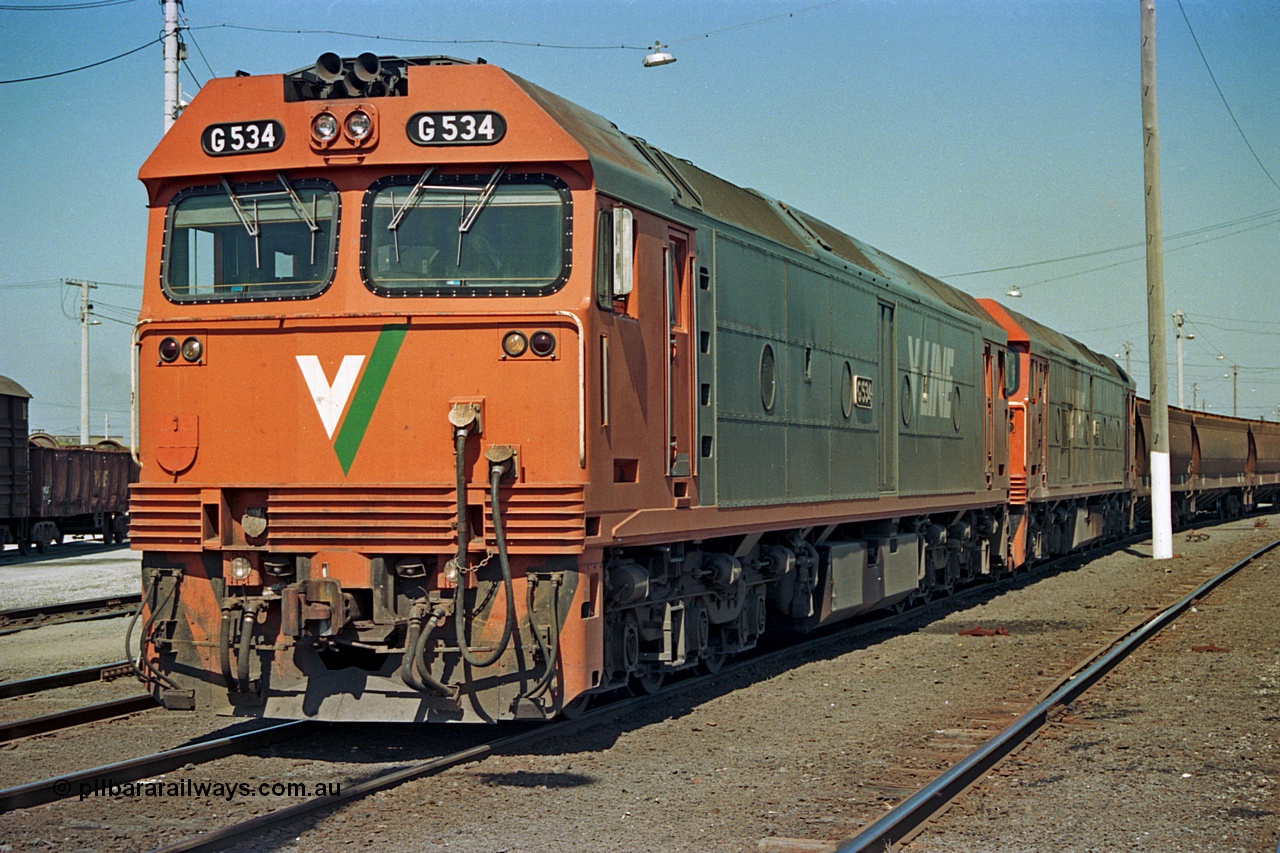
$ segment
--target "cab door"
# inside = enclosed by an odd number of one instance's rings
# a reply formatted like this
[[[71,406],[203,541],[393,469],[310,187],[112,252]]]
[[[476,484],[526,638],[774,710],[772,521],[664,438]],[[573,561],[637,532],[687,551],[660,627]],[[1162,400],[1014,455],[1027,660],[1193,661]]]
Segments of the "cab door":
[[[677,500],[689,498],[689,480],[694,474],[692,452],[692,396],[693,354],[691,344],[691,330],[693,326],[691,290],[689,286],[693,255],[692,238],[689,233],[672,228],[664,250],[666,322],[668,337],[666,365],[666,432],[668,445],[667,476],[673,480],[673,493]]]
[[[885,493],[896,491],[898,484],[898,406],[910,407],[914,402],[906,398],[898,399],[894,386],[897,376],[893,305],[881,302],[879,306],[878,345],[877,353],[879,366],[877,379],[880,389],[878,409],[878,427],[880,436],[879,491]]]

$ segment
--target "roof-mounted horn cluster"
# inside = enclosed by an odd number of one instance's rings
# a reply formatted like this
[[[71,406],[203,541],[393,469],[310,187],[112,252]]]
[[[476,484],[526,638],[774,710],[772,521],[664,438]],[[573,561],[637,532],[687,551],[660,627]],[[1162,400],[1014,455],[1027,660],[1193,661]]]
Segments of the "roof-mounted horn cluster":
[[[406,96],[408,92],[407,67],[411,65],[440,65],[473,64],[465,60],[442,56],[404,58],[391,56],[383,58],[367,51],[354,58],[344,58],[335,53],[327,52],[320,55],[314,65],[302,68],[285,75],[285,98],[287,102],[352,98],[362,99],[393,96]]]

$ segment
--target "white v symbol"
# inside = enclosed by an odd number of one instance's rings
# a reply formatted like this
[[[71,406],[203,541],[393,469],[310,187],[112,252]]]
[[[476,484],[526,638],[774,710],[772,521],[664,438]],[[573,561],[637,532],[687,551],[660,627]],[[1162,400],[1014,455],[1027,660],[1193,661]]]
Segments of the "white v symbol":
[[[361,370],[365,355],[348,355],[344,357],[331,385],[328,380],[317,356],[313,355],[297,355],[297,360],[328,436],[331,440]]]

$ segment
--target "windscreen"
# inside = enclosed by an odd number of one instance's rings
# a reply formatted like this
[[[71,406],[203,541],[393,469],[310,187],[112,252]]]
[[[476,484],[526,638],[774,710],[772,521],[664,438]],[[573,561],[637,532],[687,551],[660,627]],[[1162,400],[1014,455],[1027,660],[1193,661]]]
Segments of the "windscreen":
[[[546,176],[503,176],[501,169],[488,175],[466,176],[421,176],[389,178],[376,184],[366,196],[362,267],[366,282],[375,292],[393,296],[424,295],[540,295],[553,292],[565,283],[569,267],[570,205],[568,192],[557,179]]]
[[[288,181],[282,175],[276,183],[232,184],[224,179],[218,185],[194,188],[178,194],[169,207],[163,268],[163,283],[166,296],[175,301],[230,301],[299,298],[316,295],[327,287],[333,276],[339,203],[336,188],[324,181]]]

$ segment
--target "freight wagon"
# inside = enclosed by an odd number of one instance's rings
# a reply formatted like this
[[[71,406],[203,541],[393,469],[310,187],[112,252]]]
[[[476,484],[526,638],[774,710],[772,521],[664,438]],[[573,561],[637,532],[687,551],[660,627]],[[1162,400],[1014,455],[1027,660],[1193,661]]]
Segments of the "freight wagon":
[[[41,433],[29,434],[27,407],[30,394],[14,381],[0,375],[0,523],[5,541],[16,542],[23,555],[33,546],[42,554],[50,544],[61,542],[65,535],[100,535],[106,545],[127,538],[129,487],[137,478],[137,467],[127,450],[112,440],[85,446],[60,446],[52,437]]]

